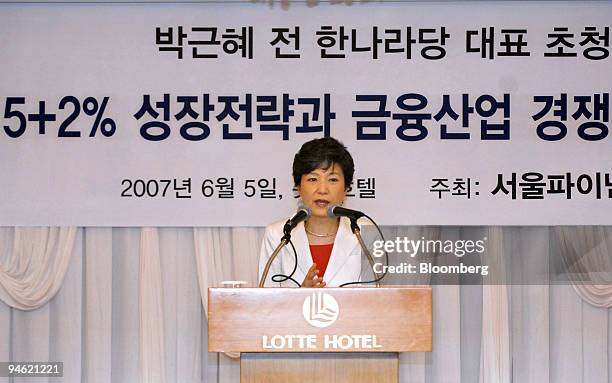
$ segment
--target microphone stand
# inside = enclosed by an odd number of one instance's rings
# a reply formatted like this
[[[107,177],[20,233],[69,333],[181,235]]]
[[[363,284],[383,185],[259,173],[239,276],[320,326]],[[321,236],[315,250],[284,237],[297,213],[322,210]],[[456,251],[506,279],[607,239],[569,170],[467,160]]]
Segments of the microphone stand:
[[[264,287],[265,281],[269,272],[272,263],[277,256],[281,249],[289,242],[290,238],[290,233],[286,233],[282,238],[279,244],[275,249],[272,254],[269,258],[264,269],[261,279],[260,279],[258,287],[260,288]]]
[[[365,253],[367,257],[376,280],[378,276],[374,270],[374,261],[361,236],[359,227],[357,224],[357,219],[351,216],[350,221],[351,225],[351,229],[357,238],[360,245],[362,249]],[[380,287],[380,284],[378,280],[376,283],[376,287]]]

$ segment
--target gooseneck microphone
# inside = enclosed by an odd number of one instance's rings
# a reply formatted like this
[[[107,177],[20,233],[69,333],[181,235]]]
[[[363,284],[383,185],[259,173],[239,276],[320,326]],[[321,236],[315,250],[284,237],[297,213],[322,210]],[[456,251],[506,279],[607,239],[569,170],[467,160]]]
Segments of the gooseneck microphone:
[[[301,222],[309,218],[311,214],[311,210],[306,207],[301,207],[299,211],[291,218],[286,222],[283,228],[283,232],[285,236],[290,235],[291,231]]]
[[[290,279],[293,282],[299,287],[301,287],[300,283],[295,280],[292,277],[297,268],[297,253],[291,241],[291,231],[301,222],[309,218],[311,214],[310,208],[305,207],[301,207],[295,215],[286,222],[283,228],[283,237],[269,258],[266,264],[258,285],[260,288],[264,287],[265,281],[267,277],[272,263],[282,249],[287,243],[291,244],[293,251],[295,262],[293,270],[289,275],[277,274],[272,276],[272,280],[275,282],[282,282]]]
[[[333,204],[330,204],[328,208],[327,213],[329,217],[347,217],[352,220],[356,220],[366,215],[364,213],[359,211],[341,207]]]
[[[370,252],[363,240],[357,220],[362,217],[366,217],[375,225],[383,239],[382,233],[374,221],[366,214],[360,211],[341,207],[332,204],[328,206],[327,215],[330,217],[348,217],[350,220],[351,229],[357,238],[358,241],[372,268],[372,271],[375,277],[373,280],[367,281],[358,281],[345,283],[339,286],[341,287],[350,286],[350,285],[367,283],[375,283],[378,288],[380,285],[379,281],[386,275],[387,271],[385,271],[380,277],[374,270],[374,261]],[[388,266],[388,255],[386,255],[386,263]]]

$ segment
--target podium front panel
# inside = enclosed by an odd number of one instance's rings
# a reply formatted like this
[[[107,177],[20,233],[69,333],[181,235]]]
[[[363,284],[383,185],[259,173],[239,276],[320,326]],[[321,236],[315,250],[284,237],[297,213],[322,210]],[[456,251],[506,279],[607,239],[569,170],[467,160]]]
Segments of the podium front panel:
[[[399,381],[399,361],[397,353],[352,353],[242,353],[241,358],[241,383],[298,383],[309,382],[342,383],[395,383]]]
[[[385,287],[380,288],[215,288],[209,289],[208,323],[209,327],[209,351],[215,352],[387,352],[432,351],[432,298],[431,287]]]

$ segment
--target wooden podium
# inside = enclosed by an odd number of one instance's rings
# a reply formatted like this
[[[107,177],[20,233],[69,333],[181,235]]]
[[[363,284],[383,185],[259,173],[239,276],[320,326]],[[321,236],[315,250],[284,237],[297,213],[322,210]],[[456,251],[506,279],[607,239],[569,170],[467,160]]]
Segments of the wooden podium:
[[[380,288],[210,288],[208,294],[208,351],[213,352],[241,352],[241,382],[325,382],[378,383],[399,381],[398,352],[432,351],[432,299],[431,288],[419,287],[385,287]]]

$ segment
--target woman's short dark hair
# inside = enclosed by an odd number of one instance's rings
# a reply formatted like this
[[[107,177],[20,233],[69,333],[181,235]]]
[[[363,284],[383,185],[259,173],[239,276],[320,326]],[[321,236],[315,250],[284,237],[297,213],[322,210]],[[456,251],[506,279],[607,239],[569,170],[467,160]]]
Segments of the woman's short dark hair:
[[[296,154],[293,163],[293,176],[295,187],[299,186],[302,175],[307,174],[318,168],[327,169],[334,164],[341,165],[344,175],[345,185],[347,189],[352,182],[354,173],[354,163],[351,155],[343,144],[334,138],[330,137],[323,137],[325,138],[315,139],[304,143],[300,149]]]

